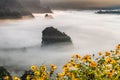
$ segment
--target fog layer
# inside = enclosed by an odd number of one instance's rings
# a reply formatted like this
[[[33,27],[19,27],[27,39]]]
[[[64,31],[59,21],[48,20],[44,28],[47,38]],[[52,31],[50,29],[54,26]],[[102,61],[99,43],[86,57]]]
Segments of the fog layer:
[[[34,14],[36,18],[32,19],[14,20],[0,20],[0,65],[9,67],[8,68],[8,69],[12,68],[22,70],[20,69],[29,68],[27,67],[34,64],[37,65],[53,63],[58,66],[58,68],[70,59],[71,54],[76,53],[78,53],[83,56],[84,55],[89,53],[90,54],[95,54],[100,51],[110,50],[115,48],[114,47],[118,44],[119,44],[120,39],[119,34],[120,36],[120,16],[118,15],[103,15],[95,14],[94,11],[54,11],[53,15],[54,19],[46,19],[44,18],[44,14]],[[70,36],[73,42],[73,46],[66,45],[60,46],[57,45],[44,48],[39,47],[41,46],[42,30],[50,26],[54,26],[54,27]]]

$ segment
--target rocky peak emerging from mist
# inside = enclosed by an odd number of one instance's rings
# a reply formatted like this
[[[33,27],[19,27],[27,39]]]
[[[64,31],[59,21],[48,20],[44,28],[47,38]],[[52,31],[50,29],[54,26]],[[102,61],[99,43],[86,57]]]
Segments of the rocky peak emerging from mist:
[[[0,0],[0,18],[21,18],[23,16],[28,16],[33,17],[32,13],[30,12],[24,7],[20,4],[19,0]]]
[[[44,29],[42,33],[42,46],[50,45],[51,44],[60,43],[67,42],[72,43],[71,38],[63,32],[60,31],[53,27],[48,27]]]

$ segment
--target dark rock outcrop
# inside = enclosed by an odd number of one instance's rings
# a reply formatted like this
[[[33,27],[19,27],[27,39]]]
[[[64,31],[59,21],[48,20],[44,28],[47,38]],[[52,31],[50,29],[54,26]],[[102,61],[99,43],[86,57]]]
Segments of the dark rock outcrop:
[[[48,19],[53,19],[53,16],[49,14],[45,14],[45,18]]]
[[[58,31],[56,28],[52,27],[47,27],[47,28],[43,30],[42,35],[42,46],[51,45],[51,44],[60,43],[67,42],[71,44],[72,42],[70,37],[63,32]]]
[[[12,80],[12,78],[9,72],[4,67],[0,66],[0,80]],[[8,78],[8,79],[5,79],[5,78]],[[9,76],[7,77],[7,76]],[[8,78],[9,77],[9,78]]]
[[[118,10],[100,10],[95,13],[99,14],[120,14],[120,11]]]
[[[20,4],[19,0],[0,0],[0,18],[3,19],[16,18],[23,18],[21,17],[26,16],[33,17],[32,13],[30,12]]]

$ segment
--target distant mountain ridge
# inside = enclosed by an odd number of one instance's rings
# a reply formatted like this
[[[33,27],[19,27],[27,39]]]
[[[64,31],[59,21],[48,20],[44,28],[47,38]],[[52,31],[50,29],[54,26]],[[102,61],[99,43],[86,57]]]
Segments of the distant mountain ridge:
[[[20,4],[19,0],[0,0],[0,18],[21,18],[23,16],[28,16],[33,17],[32,13],[30,12],[24,7]]]
[[[51,9],[47,6],[45,7],[41,6],[41,4],[40,0],[20,0],[21,4],[29,10],[30,12],[35,13],[52,13]]]

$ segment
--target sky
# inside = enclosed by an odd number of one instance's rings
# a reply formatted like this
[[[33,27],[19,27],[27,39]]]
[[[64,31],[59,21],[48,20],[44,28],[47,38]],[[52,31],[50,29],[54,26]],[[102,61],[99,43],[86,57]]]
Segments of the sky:
[[[69,8],[73,9],[71,8],[75,9],[73,8],[79,9],[83,8],[82,9],[86,8],[84,9],[89,8],[93,8],[106,7],[115,6],[119,6],[120,4],[120,0],[41,0],[42,5],[45,5],[49,6],[53,8],[67,8],[65,9]]]

